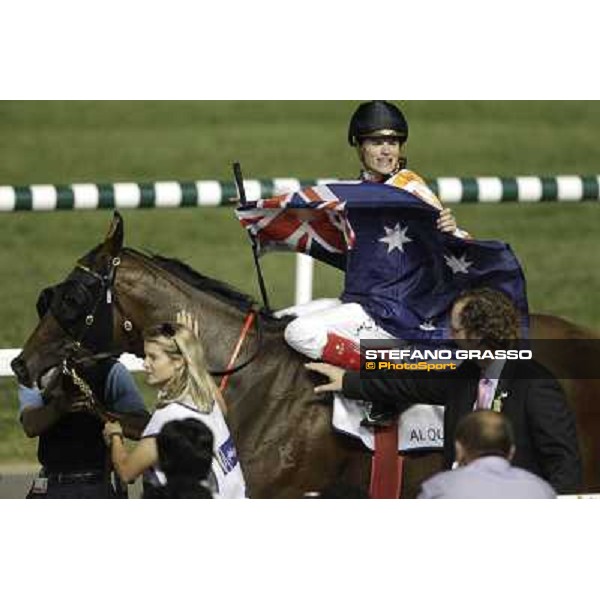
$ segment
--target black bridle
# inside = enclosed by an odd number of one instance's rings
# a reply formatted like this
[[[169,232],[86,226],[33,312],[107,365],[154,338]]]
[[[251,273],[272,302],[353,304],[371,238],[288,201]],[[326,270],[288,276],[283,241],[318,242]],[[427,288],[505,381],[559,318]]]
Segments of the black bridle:
[[[38,313],[41,319],[48,310],[70,341],[68,359],[89,362],[117,355],[112,351],[113,343],[113,303],[121,315],[125,315],[114,291],[116,271],[120,263],[120,257],[111,257],[106,273],[100,273],[78,262],[75,270],[62,284],[43,290],[37,302]],[[130,333],[133,329],[132,321],[124,316],[123,327],[126,332]],[[91,354],[77,360],[74,356],[81,350],[86,350]],[[80,272],[84,273],[83,278],[88,278],[88,282],[75,275]],[[82,311],[86,318],[82,319]]]
[[[97,289],[92,292],[87,284],[72,274],[65,282],[54,287],[43,290],[38,300],[37,306],[40,319],[49,310],[71,343],[67,347],[67,356],[63,359],[62,368],[64,373],[70,375],[76,366],[84,366],[106,358],[117,358],[120,353],[114,351],[114,325],[115,309],[123,318],[123,330],[130,335],[134,329],[133,322],[125,314],[115,288],[116,272],[121,263],[120,255],[111,258],[106,273],[102,274],[81,263],[76,263],[76,269],[92,278]],[[238,365],[224,370],[208,370],[212,376],[228,376],[239,372],[255,360],[262,348],[262,332],[259,315],[256,314],[257,345],[251,356]],[[80,322],[81,314],[65,318],[63,301],[67,296],[68,288],[85,300],[85,319]],[[257,307],[251,307],[249,311],[258,313]],[[86,351],[85,356],[77,356],[82,351]]]

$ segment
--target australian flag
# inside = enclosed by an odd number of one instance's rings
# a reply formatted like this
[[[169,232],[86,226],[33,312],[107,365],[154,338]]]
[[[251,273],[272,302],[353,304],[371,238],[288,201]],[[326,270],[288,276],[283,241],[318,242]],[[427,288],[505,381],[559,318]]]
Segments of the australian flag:
[[[237,211],[237,216],[253,237],[262,251],[287,249],[308,254],[317,259],[344,270],[346,274],[342,301],[359,303],[378,325],[394,336],[405,339],[450,339],[449,312],[454,299],[465,290],[488,287],[503,291],[513,300],[522,316],[523,329],[526,333],[528,311],[524,276],[518,260],[508,245],[502,242],[464,239],[437,231],[438,210],[414,195],[391,185],[364,182],[340,183],[317,186],[267,200],[249,203]]]

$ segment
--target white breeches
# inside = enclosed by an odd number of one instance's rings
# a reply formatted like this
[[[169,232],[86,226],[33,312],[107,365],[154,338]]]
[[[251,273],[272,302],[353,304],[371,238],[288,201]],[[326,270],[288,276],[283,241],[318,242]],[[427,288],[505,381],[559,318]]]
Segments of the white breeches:
[[[327,343],[328,334],[332,333],[353,341],[358,345],[361,339],[393,339],[393,336],[378,326],[358,303],[343,303],[338,299],[320,299],[308,303],[280,311],[277,316],[294,314],[298,317],[286,327],[284,335],[287,343],[297,351],[315,360],[322,358],[322,353]]]

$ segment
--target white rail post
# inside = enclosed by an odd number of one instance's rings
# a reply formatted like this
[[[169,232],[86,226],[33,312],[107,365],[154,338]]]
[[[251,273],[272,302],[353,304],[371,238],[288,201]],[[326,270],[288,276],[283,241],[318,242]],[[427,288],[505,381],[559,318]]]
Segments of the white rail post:
[[[295,295],[295,305],[298,305],[306,303],[312,300],[313,275],[314,263],[312,257],[301,254],[296,254],[296,261]]]

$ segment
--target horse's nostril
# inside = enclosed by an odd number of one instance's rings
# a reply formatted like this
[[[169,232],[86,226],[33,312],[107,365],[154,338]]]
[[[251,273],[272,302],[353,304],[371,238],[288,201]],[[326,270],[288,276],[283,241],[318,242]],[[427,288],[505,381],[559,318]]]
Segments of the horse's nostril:
[[[22,358],[18,357],[11,361],[11,367],[16,376],[20,383],[26,386],[30,387],[31,383],[27,367],[25,362]]]

